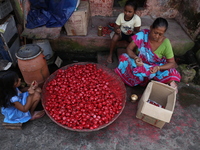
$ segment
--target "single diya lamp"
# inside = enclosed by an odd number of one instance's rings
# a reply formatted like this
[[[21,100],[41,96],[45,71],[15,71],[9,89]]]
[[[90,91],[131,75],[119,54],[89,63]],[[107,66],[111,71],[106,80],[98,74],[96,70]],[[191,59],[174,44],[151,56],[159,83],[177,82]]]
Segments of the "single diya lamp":
[[[132,94],[131,97],[131,102],[133,102],[133,103],[137,101],[138,100],[138,96],[136,94]]]

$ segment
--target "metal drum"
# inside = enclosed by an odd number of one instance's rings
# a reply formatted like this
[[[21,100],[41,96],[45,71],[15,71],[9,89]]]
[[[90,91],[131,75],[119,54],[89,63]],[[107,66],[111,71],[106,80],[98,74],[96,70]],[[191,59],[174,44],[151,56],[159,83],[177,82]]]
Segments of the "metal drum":
[[[46,60],[48,60],[53,56],[53,52],[50,44],[48,40],[33,40],[33,44],[36,44],[42,48],[43,52],[44,55]]]

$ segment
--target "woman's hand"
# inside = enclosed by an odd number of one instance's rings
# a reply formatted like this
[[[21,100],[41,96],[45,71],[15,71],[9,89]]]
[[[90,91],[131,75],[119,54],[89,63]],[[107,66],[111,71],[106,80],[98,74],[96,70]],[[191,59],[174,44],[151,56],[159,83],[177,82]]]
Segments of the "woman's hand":
[[[136,46],[137,47],[135,43],[133,42],[132,42],[127,46],[126,51],[127,49],[127,54],[133,59],[134,59],[137,66],[142,66],[143,64],[143,63],[142,59],[135,54],[136,53],[132,51],[135,51]]]
[[[161,69],[160,68],[159,66],[153,66],[155,67],[151,67],[150,70],[150,71],[152,74],[157,72]]]
[[[149,71],[152,73],[155,73],[160,70],[166,70],[171,68],[175,68],[176,67],[176,63],[174,59],[174,57],[170,59],[167,59],[167,63],[161,66],[157,66],[151,67],[153,68]]]
[[[142,59],[141,58],[136,56],[134,59],[137,66],[142,66],[143,64]]]

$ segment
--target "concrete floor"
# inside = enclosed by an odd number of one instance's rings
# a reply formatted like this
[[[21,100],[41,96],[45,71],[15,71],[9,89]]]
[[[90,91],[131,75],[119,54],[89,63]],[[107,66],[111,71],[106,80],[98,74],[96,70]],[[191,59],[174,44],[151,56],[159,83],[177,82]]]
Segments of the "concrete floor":
[[[188,84],[180,82],[178,84],[179,92],[177,96],[174,113],[173,114],[170,123],[166,123],[162,129],[160,129],[136,118],[136,115],[138,102],[133,103],[129,100],[132,93],[137,94],[140,98],[145,88],[140,86],[132,87],[126,86],[127,94],[127,98],[125,107],[121,115],[110,125],[98,131],[92,132],[76,132],[65,129],[59,126],[55,123],[46,115],[42,118],[23,124],[22,130],[7,130],[0,124],[0,150],[51,150],[181,150],[199,150],[200,148],[200,86],[192,83]],[[100,53],[97,57],[100,64],[104,64],[109,52]],[[118,64],[116,56],[114,63],[107,66],[109,68],[115,68]],[[0,122],[3,122],[3,115],[0,114]]]
[[[200,97],[199,90],[200,92],[200,87],[192,84],[188,85],[179,82],[179,92],[178,94],[174,112],[170,123],[166,123],[162,129],[155,127],[136,118],[137,106],[138,102],[134,103],[130,102],[130,94],[135,93],[140,97],[143,92],[144,88],[140,87],[127,87],[127,94],[128,96],[125,108],[117,120],[107,127],[98,131],[92,132],[76,132],[65,129],[59,126],[50,119],[47,115],[37,120],[26,122],[23,126],[22,130],[8,130],[0,125],[0,150],[12,150],[10,149],[19,150],[45,150],[84,150],[154,150],[158,149],[163,150],[200,150],[200,134],[199,130],[200,124],[200,120],[199,116],[200,112],[200,102],[199,104]],[[0,117],[2,123],[3,117],[1,114]]]

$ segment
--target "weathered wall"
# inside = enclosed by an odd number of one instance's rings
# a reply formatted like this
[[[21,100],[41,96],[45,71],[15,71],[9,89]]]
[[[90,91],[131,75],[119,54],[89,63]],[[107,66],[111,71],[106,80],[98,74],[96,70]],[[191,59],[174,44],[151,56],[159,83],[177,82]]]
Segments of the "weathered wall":
[[[154,17],[175,18],[185,31],[191,38],[192,40],[196,40],[195,39],[200,32],[200,0],[146,0],[146,3],[144,7],[138,9],[137,14],[142,17],[143,16],[149,15],[153,17]],[[123,11],[122,7],[117,8],[113,8],[114,2],[116,0],[81,0],[84,1],[89,1],[90,5],[90,10],[91,16],[116,16]],[[26,15],[24,16],[23,15],[21,11],[17,16],[18,20],[23,19],[23,17],[27,18],[26,17]],[[26,4],[25,5],[25,15],[28,11],[27,6],[29,6],[30,5]],[[10,0],[13,4],[13,6],[17,4],[15,0]],[[15,12],[15,13],[19,12],[19,7]],[[23,25],[22,21],[17,21],[19,22]],[[20,4],[21,0],[17,0]],[[25,0],[27,4],[28,0]],[[126,0],[122,0],[120,1],[124,1]],[[20,6],[22,7],[22,3]]]
[[[146,4],[144,8],[139,8],[137,12],[138,16],[152,15],[150,16],[154,17],[175,18],[180,24],[183,28],[193,40],[196,38],[200,31],[200,0],[146,0]],[[113,8],[114,0],[88,0],[90,3],[91,16],[116,16],[121,12],[123,11],[123,8]],[[125,0],[120,0],[123,1]]]
[[[113,7],[114,0],[88,0],[90,4],[91,17],[92,16],[112,16],[113,10],[112,11]]]
[[[144,9],[139,9],[137,13],[138,15],[142,16],[147,15],[151,15],[154,17],[163,16],[161,17],[170,18],[174,18],[178,12],[177,9],[178,8],[181,1],[182,0],[146,0],[146,4]],[[118,15],[117,13],[113,14],[113,8],[114,0],[88,0],[90,4],[91,16],[112,16],[117,14]],[[124,8],[120,8],[118,13],[122,12]],[[122,0],[118,2],[124,3],[124,0]]]
[[[195,39],[200,32],[200,0],[182,0],[182,1],[179,8],[178,9],[178,13],[175,18],[184,29],[189,35],[192,39]]]
[[[179,6],[181,0],[147,0],[146,3],[146,8],[144,10],[140,10],[141,12],[141,16],[146,15],[150,15],[154,17],[158,17],[162,16],[160,17],[170,18],[174,18],[177,14],[178,13],[177,9]],[[146,14],[144,12],[145,10]]]

